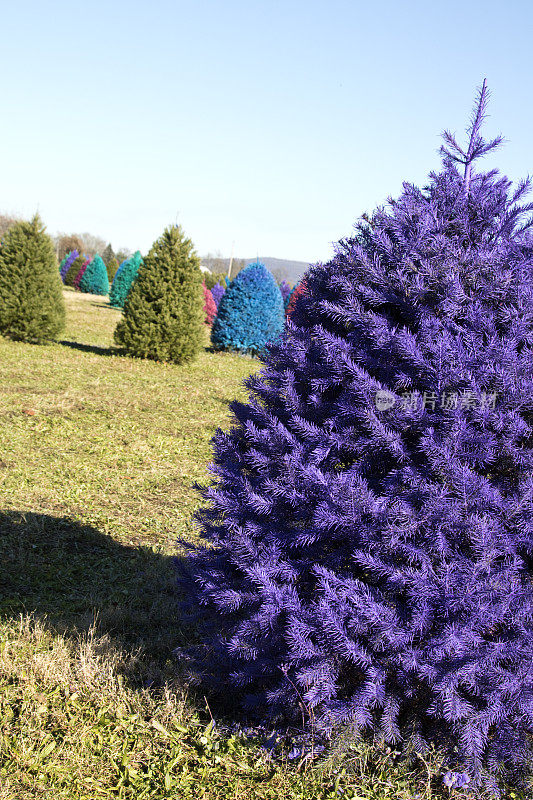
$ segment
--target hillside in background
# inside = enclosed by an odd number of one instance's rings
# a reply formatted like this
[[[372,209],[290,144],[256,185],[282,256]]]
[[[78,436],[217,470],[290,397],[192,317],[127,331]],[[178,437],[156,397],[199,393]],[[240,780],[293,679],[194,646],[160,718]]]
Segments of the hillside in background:
[[[238,258],[233,258],[232,277],[234,277],[240,269],[250,263],[254,263],[258,260],[266,266],[272,273],[278,282],[286,280],[293,285],[299,280],[310,265],[308,262],[290,260],[268,257],[258,256],[244,259]],[[230,258],[214,257],[209,255],[201,258],[201,263],[213,272],[227,272]]]

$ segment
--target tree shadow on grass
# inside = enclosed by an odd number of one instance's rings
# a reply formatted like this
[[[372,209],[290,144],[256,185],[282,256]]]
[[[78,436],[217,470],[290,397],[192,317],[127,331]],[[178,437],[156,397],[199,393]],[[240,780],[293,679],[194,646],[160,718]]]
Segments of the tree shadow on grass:
[[[106,347],[81,343],[73,341],[62,340],[57,343],[63,346],[84,352],[94,353],[99,355],[110,356],[121,356],[125,354],[125,351],[121,348],[112,346]]]
[[[101,309],[109,309],[117,311],[122,312],[122,308],[120,307],[111,305],[109,302],[104,302],[104,301],[100,303],[93,302],[92,301],[91,306]]]
[[[106,635],[117,649],[141,653],[139,673],[128,678],[145,685],[150,682],[160,686],[173,672],[172,652],[175,647],[185,644],[185,628],[181,623],[174,577],[173,558],[154,552],[151,548],[130,546],[119,543],[91,526],[42,514],[12,511],[0,513],[0,619],[31,613],[49,628],[67,636],[77,636],[94,628],[96,635]]]

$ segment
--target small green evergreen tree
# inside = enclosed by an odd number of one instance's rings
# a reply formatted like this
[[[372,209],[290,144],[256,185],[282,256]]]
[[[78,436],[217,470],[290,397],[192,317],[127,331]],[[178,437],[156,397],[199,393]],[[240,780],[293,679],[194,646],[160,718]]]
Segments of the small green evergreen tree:
[[[40,343],[56,337],[65,327],[65,308],[54,245],[38,215],[29,222],[25,221],[18,222],[7,231],[0,250],[0,333],[16,340]]]
[[[87,256],[84,254],[80,254],[73,262],[64,277],[63,282],[65,286],[74,287],[74,282],[77,275],[82,266],[87,259]]]
[[[115,256],[113,256],[106,265],[109,283],[112,285],[114,278],[119,267],[119,263]]]
[[[209,272],[203,272],[203,278],[207,289],[212,290],[217,283],[223,282],[226,276],[225,273]]]
[[[109,267],[109,264],[112,259],[115,258],[115,254],[113,250],[112,246],[109,242],[102,253],[101,256],[104,263],[106,267]]]
[[[152,247],[145,259],[131,288],[124,306],[123,318],[119,321],[115,333],[115,341],[124,347],[130,355],[157,360],[181,363],[191,360],[197,355],[204,338],[203,324],[204,316],[203,308],[204,302],[199,258],[195,252],[191,240],[185,237],[181,227],[177,225],[168,227]]]

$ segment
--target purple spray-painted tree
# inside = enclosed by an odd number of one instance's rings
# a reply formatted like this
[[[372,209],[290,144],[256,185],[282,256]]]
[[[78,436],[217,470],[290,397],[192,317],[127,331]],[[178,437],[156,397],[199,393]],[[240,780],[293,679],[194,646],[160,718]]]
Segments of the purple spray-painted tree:
[[[60,277],[63,282],[70,268],[74,262],[79,256],[79,252],[77,250],[73,250],[64,261],[63,265],[60,271]]]
[[[279,286],[282,296],[285,310],[286,310],[292,290],[288,282],[283,279]]]
[[[248,707],[281,719],[296,718],[304,706],[318,727],[350,726],[382,736],[388,743],[412,743],[419,752],[436,742],[449,754],[449,769],[466,769],[473,783],[495,792],[497,764],[519,776],[531,762],[530,735],[533,731],[533,311],[531,222],[525,215],[533,206],[519,204],[528,189],[527,180],[515,188],[495,171],[474,173],[472,163],[502,141],[483,142],[480,131],[488,96],[484,83],[470,128],[468,147],[464,152],[447,133],[441,173],[433,173],[425,190],[406,183],[400,198],[356,225],[353,236],[340,242],[331,263],[312,267],[281,342],[269,346],[262,371],[248,379],[249,401],[232,403],[234,421],[229,433],[218,431],[214,439],[216,481],[203,493],[209,504],[198,514],[210,546],[193,550],[177,566],[186,609],[196,614],[204,645],[181,653],[204,686],[225,691],[230,683]]]
[[[212,296],[217,308],[223,295],[224,295],[226,290],[224,286],[217,282],[211,291]]]

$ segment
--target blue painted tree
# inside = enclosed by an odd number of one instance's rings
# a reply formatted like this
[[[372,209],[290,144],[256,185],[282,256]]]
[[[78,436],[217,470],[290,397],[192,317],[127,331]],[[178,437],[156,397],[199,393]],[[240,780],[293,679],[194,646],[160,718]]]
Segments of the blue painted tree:
[[[116,273],[111,287],[109,300],[110,304],[116,307],[123,308],[129,292],[134,281],[137,276],[140,266],[144,263],[140,252],[136,251],[129,259],[123,261]]]
[[[235,350],[257,354],[263,351],[267,343],[275,340],[281,334],[284,324],[284,308],[281,293],[272,275],[262,263],[254,263],[241,270],[226,290],[220,301],[217,314],[211,332],[211,341],[216,348]]]
[[[281,342],[269,347],[262,371],[248,379],[249,401],[232,403],[233,421],[229,433],[218,431],[214,439],[214,483],[203,493],[209,504],[198,514],[207,543],[178,563],[180,589],[203,637],[203,645],[180,653],[203,686],[226,693],[230,685],[245,706],[273,719],[296,719],[305,708],[319,730],[344,726],[380,737],[396,747],[409,744],[422,754],[435,743],[447,754],[449,768],[467,771],[473,785],[497,795],[496,774],[499,768],[519,779],[531,768],[533,721],[533,248],[529,205],[520,205],[530,185],[525,180],[515,188],[495,171],[474,173],[473,164],[502,141],[484,142],[480,131],[488,95],[484,83],[473,117],[465,150],[446,132],[442,169],[423,190],[406,183],[399,198],[356,225],[353,235],[339,243],[331,263],[311,267]]]
[[[84,271],[79,282],[79,288],[82,292],[100,295],[107,295],[109,292],[109,283],[106,266],[102,259],[99,255],[95,255]]]

